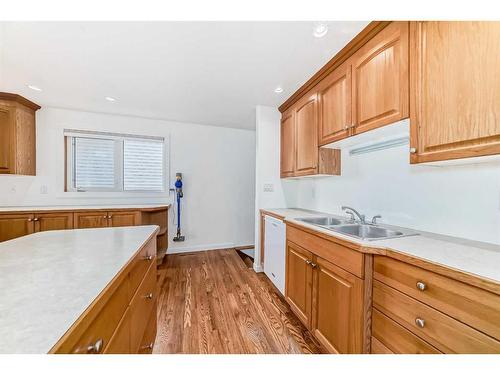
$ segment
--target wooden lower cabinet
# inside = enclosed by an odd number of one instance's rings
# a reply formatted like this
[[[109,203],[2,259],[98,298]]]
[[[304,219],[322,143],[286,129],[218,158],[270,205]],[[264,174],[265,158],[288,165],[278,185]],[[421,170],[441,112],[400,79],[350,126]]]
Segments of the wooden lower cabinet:
[[[312,331],[315,336],[329,352],[338,353],[362,353],[363,347],[362,329],[363,325],[363,280],[321,258],[317,257],[314,264],[312,310]]]
[[[364,314],[364,280],[314,254],[314,249],[306,249],[290,241],[287,241],[286,256],[286,282],[285,297],[292,310],[304,324],[330,353],[361,353],[365,352],[364,343],[364,329],[365,325]]]
[[[34,229],[33,214],[29,213],[30,214],[0,214],[0,242],[5,241],[33,233]]]
[[[108,221],[109,219],[108,225],[112,227],[133,226],[140,225],[141,217],[139,211],[109,211],[108,214]]]
[[[85,212],[74,212],[74,225],[75,229],[96,228],[107,227],[109,222],[108,217],[108,213],[101,211],[89,211]]]
[[[54,346],[49,353],[76,354],[89,354],[112,353],[119,354],[150,353],[156,336],[157,295],[156,286],[157,268],[155,259],[144,259],[144,248],[151,249],[156,253],[156,236],[152,236],[126,265],[124,269],[117,274],[109,284]],[[138,272],[142,272],[140,285],[136,290],[130,279],[132,271],[137,278]],[[140,269],[135,266],[139,262],[146,262],[150,267]],[[144,340],[148,341],[147,350],[142,348]]]
[[[58,230],[73,229],[73,212],[51,212],[49,213],[35,213],[34,218],[35,228],[35,232],[45,231],[52,230]]]
[[[305,326],[309,328],[311,324],[312,269],[311,267],[312,259],[312,253],[289,241],[288,240],[286,254],[286,284],[285,289],[286,299],[292,309]]]

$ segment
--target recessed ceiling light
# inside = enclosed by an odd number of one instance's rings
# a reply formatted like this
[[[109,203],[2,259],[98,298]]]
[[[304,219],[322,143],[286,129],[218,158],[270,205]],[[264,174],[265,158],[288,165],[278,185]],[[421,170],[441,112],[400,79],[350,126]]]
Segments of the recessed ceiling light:
[[[283,91],[283,88],[282,87],[278,87],[276,88],[275,88],[274,92],[279,94],[280,93],[284,92]]]
[[[34,85],[27,85],[27,87],[35,91],[42,91],[42,89]]]
[[[108,96],[104,98],[106,99],[106,100],[110,102],[115,102],[116,100],[115,98]]]
[[[325,23],[320,23],[314,26],[313,34],[316,38],[320,38],[325,36],[327,34],[328,30],[328,25]]]

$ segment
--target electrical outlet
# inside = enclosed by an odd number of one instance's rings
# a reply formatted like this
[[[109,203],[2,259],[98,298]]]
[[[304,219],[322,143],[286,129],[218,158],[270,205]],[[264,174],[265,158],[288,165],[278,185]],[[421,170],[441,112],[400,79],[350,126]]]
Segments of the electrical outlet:
[[[270,183],[267,183],[263,185],[263,191],[266,192],[273,192],[274,190],[274,184]]]
[[[41,185],[40,188],[40,194],[46,194],[48,193],[48,189],[47,185]]]

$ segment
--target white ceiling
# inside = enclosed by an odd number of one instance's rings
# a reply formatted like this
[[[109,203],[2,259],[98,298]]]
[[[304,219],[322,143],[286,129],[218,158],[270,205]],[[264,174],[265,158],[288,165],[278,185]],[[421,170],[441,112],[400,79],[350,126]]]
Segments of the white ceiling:
[[[328,22],[329,33],[321,39],[312,36],[314,22],[61,22],[5,22],[0,24],[0,90],[21,94],[43,106],[49,106],[128,115],[249,129],[254,129],[254,109],[256,105],[278,106],[324,64],[365,26],[368,22]],[[39,86],[44,91],[36,92],[27,88],[28,84]],[[276,86],[282,86],[284,90],[280,95],[273,93]],[[115,97],[117,102],[105,101],[106,96]]]

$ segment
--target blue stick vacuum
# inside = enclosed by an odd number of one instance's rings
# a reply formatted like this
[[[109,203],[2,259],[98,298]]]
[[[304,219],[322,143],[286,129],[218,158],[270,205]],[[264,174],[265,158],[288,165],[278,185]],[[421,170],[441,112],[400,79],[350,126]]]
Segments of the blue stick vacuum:
[[[181,242],[185,240],[185,236],[182,236],[181,233],[180,214],[181,215],[180,201],[183,196],[183,192],[182,187],[183,186],[182,179],[182,173],[176,173],[175,192],[176,190],[177,212],[177,233],[175,237],[173,239],[174,242]]]

